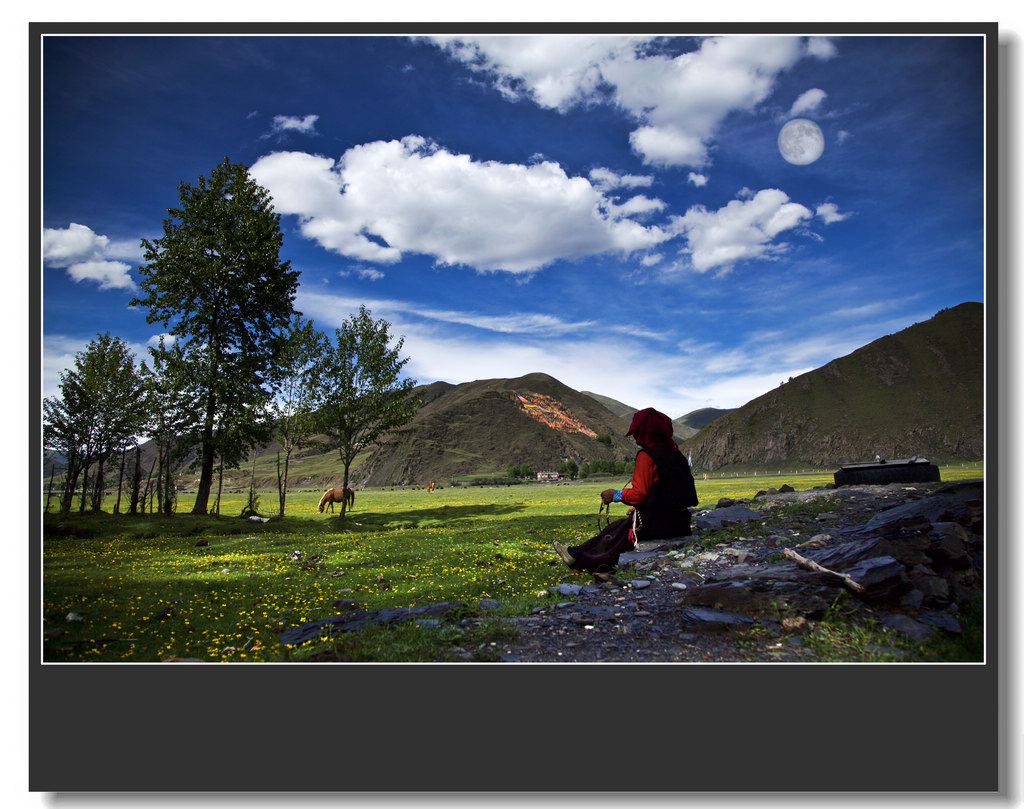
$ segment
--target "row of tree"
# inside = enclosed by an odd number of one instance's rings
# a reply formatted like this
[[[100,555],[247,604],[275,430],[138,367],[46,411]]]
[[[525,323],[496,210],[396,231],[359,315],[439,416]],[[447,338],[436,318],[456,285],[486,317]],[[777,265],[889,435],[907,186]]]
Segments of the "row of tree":
[[[225,160],[206,178],[178,185],[180,207],[169,209],[160,239],[142,240],[146,264],[139,267],[141,295],[130,304],[148,308],[147,322],[161,324],[168,332],[138,366],[125,341],[100,334],[61,376],[60,395],[44,400],[44,448],[66,459],[60,513],[68,515],[79,479],[83,480],[81,508],[85,508],[87,487],[95,510],[100,506],[108,460],[120,451],[123,476],[125,451],[146,437],[155,443],[159,509],[173,510],[173,471],[191,456],[189,468],[200,472],[193,514],[208,514],[216,469],[237,468],[250,451],[275,435],[281,447],[278,459],[279,511],[284,512],[290,456],[295,450],[311,446],[337,450],[344,469],[343,486],[348,486],[352,461],[366,447],[398,433],[421,405],[412,392],[416,380],[402,378],[404,338],[393,339],[388,321],[374,319],[364,306],[328,336],[294,309],[299,274],[279,257],[282,240],[279,219],[267,191],[252,180],[246,166]],[[141,475],[136,462],[129,512],[137,509]]]
[[[634,461],[617,461],[605,459],[597,459],[597,460],[586,462],[582,464],[579,470],[579,477],[584,479],[594,474],[609,474],[621,476],[626,475],[632,475],[634,468]]]
[[[586,478],[592,474],[602,474],[631,475],[634,467],[634,461],[617,461],[605,459],[599,459],[578,465],[574,460],[570,459],[560,464],[557,470],[560,477],[572,479],[581,478]],[[530,465],[520,465],[510,464],[506,470],[506,477],[514,479],[526,478],[531,479],[537,475]]]

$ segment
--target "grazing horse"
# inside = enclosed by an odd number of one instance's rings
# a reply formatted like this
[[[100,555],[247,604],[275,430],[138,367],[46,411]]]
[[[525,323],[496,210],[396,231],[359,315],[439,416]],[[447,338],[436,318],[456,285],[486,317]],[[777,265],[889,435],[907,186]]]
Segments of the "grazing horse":
[[[346,510],[354,507],[355,492],[350,488],[346,487],[339,487],[326,490],[318,505],[318,512],[323,513],[326,505],[333,514],[335,501],[341,503]]]
[[[427,490],[429,492],[433,492],[435,488],[435,481],[431,481],[428,483]]]

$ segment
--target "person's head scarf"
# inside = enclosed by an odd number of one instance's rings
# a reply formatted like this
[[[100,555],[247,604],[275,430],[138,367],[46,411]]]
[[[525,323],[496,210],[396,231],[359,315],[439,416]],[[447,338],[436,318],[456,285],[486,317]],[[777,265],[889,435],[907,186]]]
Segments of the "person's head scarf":
[[[666,415],[652,408],[646,408],[635,413],[626,436],[633,436],[638,445],[645,447],[660,445],[672,447],[676,446],[672,438],[673,434],[673,427],[671,419]]]

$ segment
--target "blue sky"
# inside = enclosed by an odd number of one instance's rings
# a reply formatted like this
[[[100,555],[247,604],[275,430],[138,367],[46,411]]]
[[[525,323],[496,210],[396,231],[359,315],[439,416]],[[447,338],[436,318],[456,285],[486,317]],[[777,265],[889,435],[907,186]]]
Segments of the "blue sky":
[[[654,35],[378,36],[52,36],[43,44],[43,396],[56,394],[60,373],[98,332],[111,331],[143,354],[161,330],[127,305],[136,290],[141,238],[157,238],[180,181],[194,182],[226,157],[247,164],[282,213],[283,256],[301,273],[297,309],[330,331],[363,304],[405,338],[408,374],[422,383],[549,373],[568,385],[679,416],[701,407],[737,407],[797,375],[964,301],[984,301],[984,39],[980,36],[771,36],[667,37]],[[789,163],[779,151],[778,132],[793,118],[813,120],[823,135],[824,151],[811,163]]]

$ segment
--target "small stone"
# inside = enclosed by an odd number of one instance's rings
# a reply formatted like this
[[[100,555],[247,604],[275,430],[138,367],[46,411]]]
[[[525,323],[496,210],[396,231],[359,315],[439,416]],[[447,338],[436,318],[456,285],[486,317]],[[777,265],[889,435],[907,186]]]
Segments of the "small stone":
[[[651,581],[646,579],[634,579],[629,582],[634,589],[643,589],[647,588],[651,586]]]
[[[815,549],[825,547],[832,538],[830,534],[819,534],[814,536],[809,540],[795,546],[798,549]]]
[[[959,634],[963,631],[960,623],[951,615],[947,612],[939,611],[933,611],[919,615],[920,621],[929,625],[934,626],[950,634]]]
[[[901,614],[898,614],[885,617],[881,622],[883,625],[907,635],[917,640],[923,640],[931,636],[934,631],[932,627]]]

